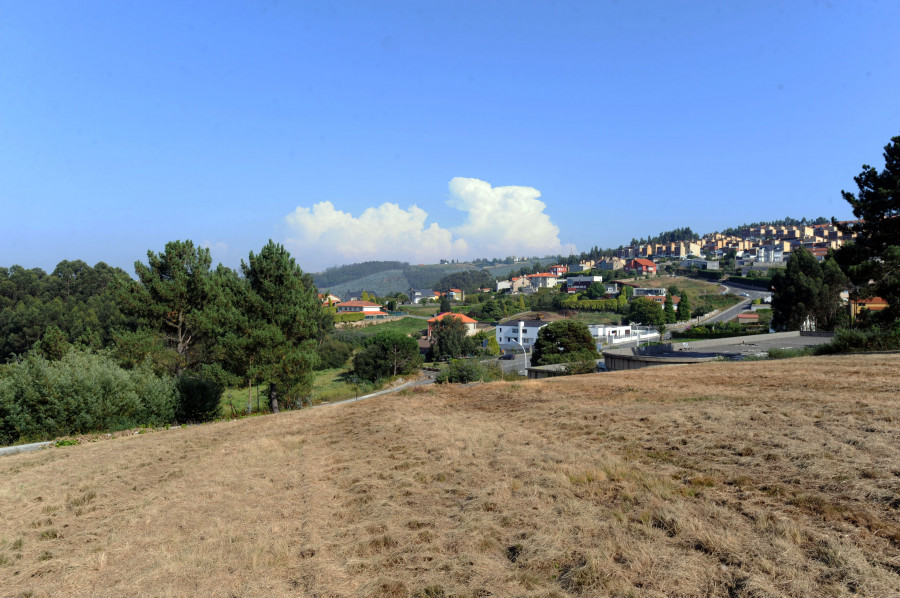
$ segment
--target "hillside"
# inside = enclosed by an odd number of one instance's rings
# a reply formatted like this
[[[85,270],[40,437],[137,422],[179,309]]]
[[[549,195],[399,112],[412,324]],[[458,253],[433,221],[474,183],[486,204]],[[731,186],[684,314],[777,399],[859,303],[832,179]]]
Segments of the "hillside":
[[[365,264],[355,264],[350,266],[334,268],[328,271],[329,276],[313,275],[323,282],[331,280],[343,280],[330,286],[316,283],[320,291],[326,290],[340,296],[347,292],[364,290],[382,296],[395,292],[407,293],[410,288],[430,288],[446,275],[476,268],[469,264],[441,264],[405,266],[401,268],[381,270],[377,268],[389,262],[374,262],[378,271],[364,276],[354,276]]]
[[[391,596],[884,596],[900,591],[900,403],[900,354],[738,363],[720,363],[458,388],[426,388],[351,404],[125,437],[0,458],[0,585],[4,595]]]

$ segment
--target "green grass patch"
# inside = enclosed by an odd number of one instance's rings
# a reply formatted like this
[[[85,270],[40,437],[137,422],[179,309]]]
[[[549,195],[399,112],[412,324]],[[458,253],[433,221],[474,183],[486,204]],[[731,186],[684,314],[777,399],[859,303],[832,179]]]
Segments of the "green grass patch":
[[[616,325],[621,324],[623,315],[612,312],[577,312],[571,319],[585,324]]]
[[[428,325],[426,321],[416,318],[404,317],[403,319],[379,323],[373,323],[354,330],[364,337],[368,337],[383,331],[398,331],[402,333],[416,337],[423,331],[427,329]]]
[[[409,313],[410,315],[427,316],[431,316],[436,315],[439,309],[439,304],[433,304],[403,306],[402,307],[402,311]]]

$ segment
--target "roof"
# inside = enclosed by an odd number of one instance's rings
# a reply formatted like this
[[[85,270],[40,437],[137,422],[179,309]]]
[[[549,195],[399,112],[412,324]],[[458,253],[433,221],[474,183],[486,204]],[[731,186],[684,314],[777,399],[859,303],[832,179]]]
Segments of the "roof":
[[[521,321],[523,322],[523,327],[527,328],[532,327],[540,327],[550,323],[549,321],[544,320],[509,320],[504,322],[500,322],[497,327],[507,326],[518,327],[518,323]]]
[[[450,291],[453,292],[458,293],[463,292],[459,289],[457,289],[451,288]]]
[[[646,267],[656,267],[656,264],[649,260],[641,258],[636,258],[631,261],[638,265]]]
[[[559,277],[555,274],[549,273],[537,273],[535,274],[528,275],[525,277],[529,278],[546,277],[552,277],[556,278]]]
[[[376,307],[380,308],[381,306],[379,304],[366,301],[348,301],[341,303],[341,307]]]
[[[452,312],[444,312],[426,321],[430,323],[435,322],[441,320],[446,316],[450,316],[460,320],[464,323],[476,323],[477,321],[463,314]]]

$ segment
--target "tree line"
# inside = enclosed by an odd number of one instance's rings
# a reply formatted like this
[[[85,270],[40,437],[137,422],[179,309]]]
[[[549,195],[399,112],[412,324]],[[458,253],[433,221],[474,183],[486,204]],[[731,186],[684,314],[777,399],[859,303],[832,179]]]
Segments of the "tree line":
[[[172,241],[159,253],[148,251],[147,262],[135,262],[136,281],[122,271],[100,263],[92,268],[81,262],[61,262],[52,274],[15,267],[0,269],[0,328],[3,332],[2,357],[6,364],[0,367],[0,440],[5,442],[54,434],[85,432],[93,429],[209,418],[217,408],[221,388],[242,383],[267,383],[271,411],[301,405],[311,394],[313,370],[318,363],[318,347],[334,324],[330,313],[321,306],[311,276],[302,271],[284,247],[271,241],[258,253],[251,252],[238,271],[219,265],[213,269],[209,250],[187,241]],[[100,398],[88,405],[85,384]]]

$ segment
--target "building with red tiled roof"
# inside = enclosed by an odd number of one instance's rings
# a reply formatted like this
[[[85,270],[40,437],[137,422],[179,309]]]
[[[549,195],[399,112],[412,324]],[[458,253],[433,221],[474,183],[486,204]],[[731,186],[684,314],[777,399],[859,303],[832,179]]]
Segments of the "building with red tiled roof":
[[[657,268],[656,264],[649,260],[641,258],[636,258],[626,262],[624,268],[625,272],[636,272],[647,275],[655,275],[657,272]]]
[[[476,332],[477,321],[469,317],[464,314],[451,312],[444,312],[428,320],[428,339],[431,340],[433,325],[447,317],[451,317],[460,320],[466,328],[466,336],[473,336]]]

